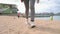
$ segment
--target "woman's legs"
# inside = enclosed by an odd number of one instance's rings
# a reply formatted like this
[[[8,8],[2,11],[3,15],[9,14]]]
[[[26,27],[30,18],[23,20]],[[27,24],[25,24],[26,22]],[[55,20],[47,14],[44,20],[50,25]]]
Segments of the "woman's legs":
[[[34,21],[34,16],[35,18],[34,14],[35,16],[35,10],[34,6],[35,4],[35,0],[30,0],[30,4],[31,14],[31,22],[29,23],[33,29],[35,26],[36,25],[32,25]],[[26,19],[28,19],[29,11],[29,0],[25,0],[24,2],[26,10],[25,12],[26,14]]]

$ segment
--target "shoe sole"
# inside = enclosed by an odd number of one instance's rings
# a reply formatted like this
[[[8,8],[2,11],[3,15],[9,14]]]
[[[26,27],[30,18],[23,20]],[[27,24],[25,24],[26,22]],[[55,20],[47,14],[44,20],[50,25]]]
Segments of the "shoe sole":
[[[35,26],[31,26],[31,28],[35,28],[37,26],[33,25]]]

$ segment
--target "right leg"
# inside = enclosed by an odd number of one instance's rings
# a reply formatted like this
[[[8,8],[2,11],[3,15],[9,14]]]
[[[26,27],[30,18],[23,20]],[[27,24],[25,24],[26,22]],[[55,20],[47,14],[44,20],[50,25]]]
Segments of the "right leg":
[[[24,0],[25,7],[26,11],[25,9],[26,19],[28,19],[29,11],[29,0]]]
[[[25,8],[26,9],[25,11],[25,15],[27,22],[25,23],[29,25],[28,19],[29,11],[29,0],[24,0]]]

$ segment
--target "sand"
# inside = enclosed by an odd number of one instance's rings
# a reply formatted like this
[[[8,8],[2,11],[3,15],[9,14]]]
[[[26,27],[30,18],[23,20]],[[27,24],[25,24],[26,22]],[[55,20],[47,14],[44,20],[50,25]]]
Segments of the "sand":
[[[34,28],[27,27],[29,26],[26,24],[26,19],[22,17],[18,18],[17,16],[0,16],[0,34],[60,34],[60,21],[56,20],[50,21],[52,20],[45,20],[41,19],[43,20],[37,19],[35,19],[35,21],[36,27]]]

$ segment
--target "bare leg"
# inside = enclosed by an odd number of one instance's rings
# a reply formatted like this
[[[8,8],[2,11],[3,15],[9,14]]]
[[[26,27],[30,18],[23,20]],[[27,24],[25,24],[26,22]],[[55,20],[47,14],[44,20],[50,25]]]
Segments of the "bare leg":
[[[30,4],[31,14],[31,21],[34,21],[35,13],[35,9],[34,4],[35,6],[35,0],[30,0]]]
[[[25,12],[26,17],[27,21],[27,23],[25,23],[29,25],[28,19],[29,11],[29,0],[24,0],[25,8],[26,9]]]
[[[28,19],[29,11],[29,0],[25,0],[24,2],[26,10],[25,9],[26,19]]]
[[[35,0],[30,0],[30,4],[31,14],[31,22],[30,23],[33,29],[35,26],[34,22],[35,14],[35,9],[34,4],[35,6]]]

